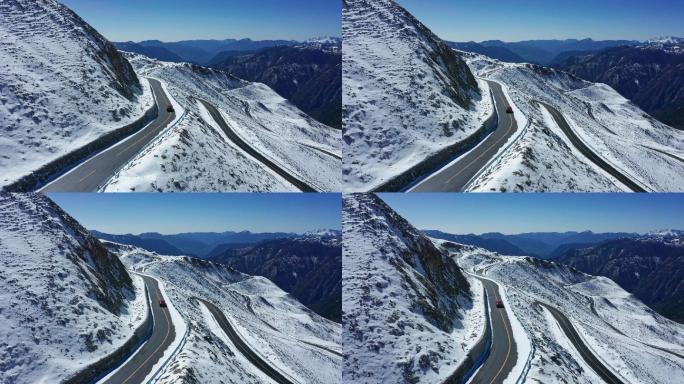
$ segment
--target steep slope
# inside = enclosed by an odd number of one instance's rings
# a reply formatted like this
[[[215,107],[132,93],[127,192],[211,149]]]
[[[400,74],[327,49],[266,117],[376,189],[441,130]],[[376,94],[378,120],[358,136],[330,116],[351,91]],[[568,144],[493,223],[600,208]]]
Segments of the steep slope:
[[[582,143],[607,164],[646,191],[681,191],[684,181],[684,132],[658,122],[607,85],[587,82],[564,72],[529,64],[502,63],[477,54],[469,54],[469,63],[477,74],[501,83],[510,101],[516,108],[515,117],[521,129],[520,134],[512,138],[510,145],[470,186],[469,191],[632,191],[626,185],[619,181],[577,149],[542,102],[554,108]]]
[[[607,241],[595,246],[579,248],[569,250],[557,257],[555,261],[566,264],[586,273],[593,275],[604,276],[609,278],[664,316],[681,323],[684,322],[684,263],[684,236],[671,236],[664,239],[651,236],[646,236],[638,238]]]
[[[579,355],[548,310],[542,307],[538,302],[554,307],[567,317],[591,352],[622,381],[628,383],[683,383],[684,361],[680,356],[684,353],[684,326],[660,316],[607,278],[587,275],[572,268],[551,262],[528,257],[501,256],[479,248],[465,246],[453,248],[453,255],[462,267],[497,282],[503,287],[504,305],[513,311],[534,346],[529,357],[529,371],[526,375],[526,382],[557,383],[592,383],[603,382]]]
[[[0,3],[0,126],[2,130],[0,137],[0,186],[9,184],[17,179],[115,129],[137,120],[153,105],[151,93],[146,83],[141,85],[132,67],[113,45],[69,9],[54,0],[7,0]]]
[[[296,382],[320,383],[339,382],[341,357],[322,348],[340,352],[341,326],[313,313],[265,278],[245,275],[227,266],[194,258],[158,255],[131,246],[108,244],[112,251],[117,253],[130,268],[142,271],[158,279],[163,285],[165,293],[183,318],[190,330],[178,354],[159,379],[159,383],[255,383],[272,382],[260,370],[246,360],[219,328],[215,320],[197,298],[208,301],[219,308],[245,343],[272,366]]]
[[[167,90],[185,111],[179,122],[163,133],[103,187],[104,191],[236,191],[249,192],[300,191],[295,186],[238,146],[227,134],[198,99],[205,100],[215,107],[229,128],[249,146],[294,177],[321,191],[340,190],[340,170],[341,160],[324,152],[339,153],[341,144],[339,131],[318,122],[299,110],[264,84],[245,82],[224,72],[184,63],[164,63],[138,55],[133,55],[130,59],[139,73],[161,79],[166,85]]]
[[[300,109],[324,124],[341,129],[342,86],[341,73],[341,42],[337,44],[325,44],[319,49],[318,45],[306,44],[291,46],[281,46],[268,48],[240,55],[240,51],[233,51],[233,55],[212,63],[212,67],[224,70],[241,79],[267,84],[281,96],[291,101]]]
[[[121,262],[84,228],[49,199],[41,195],[0,193],[0,323],[0,383],[60,382],[71,377],[82,369],[113,352],[127,341],[147,314],[144,289],[141,278],[132,279]]]
[[[439,382],[449,377],[466,357],[466,351],[474,344],[483,327],[482,288],[476,281],[467,279],[455,262],[434,246],[432,242],[372,193],[344,195],[343,218],[343,314],[345,359],[343,373],[344,381],[359,383],[398,383]]]
[[[608,84],[622,95],[662,122],[673,127],[684,129],[684,51],[676,52],[669,49],[676,44],[661,44],[655,43],[638,46],[627,46],[608,49],[595,53],[571,57],[554,66],[589,81]],[[684,42],[679,42],[679,46],[684,46]]]
[[[338,322],[341,320],[342,262],[341,234],[331,235],[310,234],[296,237],[264,241],[254,246],[243,248],[232,247],[223,252],[211,257],[211,261],[226,264],[241,272],[253,275],[266,277],[286,292],[292,293],[299,301],[322,316]]]
[[[492,111],[491,100],[486,83],[476,80],[462,59],[444,42],[393,0],[349,0],[343,2],[343,115],[345,154],[343,169],[345,188],[350,191],[369,191],[406,171],[440,150],[461,141],[477,130]]]

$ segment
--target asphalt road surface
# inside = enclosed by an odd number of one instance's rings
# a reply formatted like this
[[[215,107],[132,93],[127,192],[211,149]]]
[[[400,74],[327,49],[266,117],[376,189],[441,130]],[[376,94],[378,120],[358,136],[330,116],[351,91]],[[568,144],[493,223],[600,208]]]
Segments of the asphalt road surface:
[[[500,298],[497,284],[488,279],[480,279],[486,289],[491,312],[492,338],[492,345],[490,353],[487,359],[473,377],[470,383],[475,384],[488,384],[503,383],[504,379],[508,376],[515,365],[517,361],[517,350],[510,322],[505,308],[496,308],[496,300]]]
[[[569,139],[575,148],[595,164],[617,179],[622,183],[635,192],[648,192],[624,174],[620,172],[609,164],[585,145],[578,137],[571,128],[560,112],[555,108],[545,103],[538,102],[547,109],[563,132]]]
[[[305,192],[316,192],[316,189],[307,184],[303,181],[298,179],[268,159],[245,142],[239,137],[225,121],[217,109],[213,105],[202,99],[197,99],[202,103],[230,140],[244,151],[275,172],[302,191]]]
[[[623,382],[619,379],[599,361],[587,347],[581,339],[567,317],[555,308],[542,303],[538,303],[549,311],[558,322],[560,324],[561,328],[571,343],[573,344],[587,364],[608,384],[622,384]]]
[[[175,337],[175,329],[167,308],[160,308],[159,301],[162,297],[157,281],[154,279],[146,276],[142,276],[149,291],[154,321],[152,335],[128,361],[113,375],[103,383],[110,384],[137,384],[142,383],[145,378],[151,371],[154,365],[162,358],[165,351],[173,341]]]
[[[203,299],[197,298],[200,301],[207,307],[218,323],[223,330],[242,355],[243,355],[255,366],[275,381],[282,384],[295,384],[271,366],[252,350],[239,336],[228,321],[222,311],[217,307],[211,303]]]
[[[455,192],[462,191],[470,180],[494,157],[499,150],[517,130],[518,126],[513,114],[507,114],[506,110],[509,105],[499,84],[492,81],[487,81],[493,93],[498,117],[498,122],[496,130],[488,136],[478,146],[454,163],[440,170],[433,175],[427,178],[409,190],[411,192]]]
[[[88,159],[38,191],[43,192],[91,192],[95,191],[120,169],[130,161],[170,123],[175,119],[175,112],[167,112],[166,107],[171,104],[159,81],[153,79],[149,79],[159,111],[158,117],[144,128],[120,142]]]

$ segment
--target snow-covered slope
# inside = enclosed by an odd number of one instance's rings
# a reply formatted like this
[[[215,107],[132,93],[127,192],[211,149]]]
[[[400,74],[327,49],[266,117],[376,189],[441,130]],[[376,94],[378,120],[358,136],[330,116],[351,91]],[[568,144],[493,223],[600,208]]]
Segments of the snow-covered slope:
[[[141,84],[131,66],[112,44],[70,10],[54,0],[2,0],[0,4],[0,128],[2,132],[0,136],[0,185],[6,185],[114,129],[119,128],[141,117],[154,103],[147,83]]]
[[[343,223],[343,312],[345,360],[343,370],[344,382],[365,383],[440,382],[450,376],[466,357],[466,351],[476,342],[484,327],[482,287],[477,280],[466,278],[455,262],[375,195],[367,194],[355,194],[344,196]]]
[[[0,325],[0,383],[57,383],[69,378],[83,368],[114,351],[130,338],[147,313],[143,282],[139,277],[131,278],[122,263],[85,229],[47,198],[41,195],[0,193]]]
[[[269,378],[248,362],[222,334],[203,305],[198,302],[195,297],[204,299],[219,307],[248,345],[278,370],[302,383],[328,383],[340,381],[342,358],[306,342],[311,343],[341,352],[341,326],[317,315],[306,308],[267,279],[243,274],[223,265],[183,256],[162,256],[131,246],[107,243],[112,252],[119,254],[125,264],[131,268],[152,276],[161,281],[168,297],[190,328],[186,343],[160,379],[159,383],[255,383],[270,382]]]
[[[341,161],[310,147],[340,154],[341,140],[339,131],[315,121],[263,84],[242,81],[224,72],[184,63],[165,63],[134,54],[128,54],[129,59],[139,74],[160,79],[168,92],[186,113],[175,126],[171,127],[105,185],[104,191],[238,191],[247,192],[298,191],[295,187],[232,143],[197,98],[208,101],[220,111],[224,119],[244,141],[289,173],[322,191],[335,191],[340,189]]]
[[[662,153],[658,150],[684,159],[684,132],[660,123],[606,85],[587,82],[560,71],[534,65],[504,63],[472,53],[467,61],[477,75],[502,83],[509,99],[519,111],[516,115],[522,134],[514,145],[478,178],[471,185],[470,191],[624,191],[628,189],[577,151],[539,101],[555,106],[582,141],[615,168],[651,191],[680,191],[684,189],[684,162]],[[524,130],[527,121],[530,125]]]
[[[462,59],[426,27],[392,0],[345,0],[343,10],[343,90],[344,162],[343,169],[345,188],[350,191],[364,191],[371,190],[415,165],[446,146],[459,142],[479,128],[493,110],[486,82],[476,80]]]
[[[660,316],[609,279],[587,275],[569,267],[551,262],[528,257],[501,256],[483,249],[465,245],[452,254],[462,267],[498,282],[505,289],[506,305],[511,308],[535,346],[526,382],[557,383],[592,383],[601,382],[600,378],[586,365],[548,311],[534,302],[542,302],[557,308],[568,317],[584,341],[598,358],[626,383],[684,383],[684,360],[672,354],[652,347],[647,344],[659,347],[682,355],[684,351],[684,326]]]

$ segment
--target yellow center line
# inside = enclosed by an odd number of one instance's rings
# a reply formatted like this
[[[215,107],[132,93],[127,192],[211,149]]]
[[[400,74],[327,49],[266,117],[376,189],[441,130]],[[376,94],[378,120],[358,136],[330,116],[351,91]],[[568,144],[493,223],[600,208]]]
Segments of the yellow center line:
[[[508,341],[508,348],[507,352],[506,357],[498,372],[497,373],[491,381],[490,384],[494,383],[497,378],[501,373],[507,362],[509,358],[511,350],[511,336],[508,327],[501,311],[499,311],[499,314],[506,330]],[[499,300],[498,291],[498,287],[495,293],[496,299]]]
[[[465,166],[461,168],[461,170],[446,181],[445,184],[449,184],[450,182],[478,160],[488,152],[484,151],[483,153],[478,156],[473,160]],[[506,135],[504,135],[496,141],[492,146],[495,146],[499,144],[502,140],[506,138]],[[509,127],[506,129],[509,130],[512,128],[514,119],[512,118],[511,117]]]
[[[154,130],[150,130],[141,137],[127,147],[116,155],[117,157],[123,154],[128,150],[137,144],[142,140],[146,139],[151,133],[154,133]],[[171,121],[170,120],[167,116],[167,119],[161,124],[164,125],[169,124],[167,123]],[[168,116],[171,117],[171,115]]]
[[[164,338],[158,347],[142,362],[134,372],[129,375],[122,383],[123,384],[127,382],[147,363],[152,356],[154,356],[165,343],[170,333],[171,326],[168,314],[167,315],[167,310],[162,310],[165,316],[166,320],[169,325],[167,328],[167,332]],[[154,305],[151,302],[150,305]]]
[[[79,180],[79,182],[81,182],[93,175],[97,170],[95,169],[88,174]]]

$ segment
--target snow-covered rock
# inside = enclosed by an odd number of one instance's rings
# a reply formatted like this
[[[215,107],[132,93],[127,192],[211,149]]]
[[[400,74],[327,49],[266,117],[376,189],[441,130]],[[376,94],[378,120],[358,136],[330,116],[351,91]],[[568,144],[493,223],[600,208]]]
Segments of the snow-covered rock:
[[[0,186],[9,184],[50,162],[94,140],[110,131],[124,126],[140,118],[153,104],[151,92],[146,82],[141,84],[132,67],[110,42],[70,10],[54,0],[3,0],[0,4],[0,128],[2,132],[0,136]]]
[[[142,279],[130,276],[117,256],[111,253],[84,228],[46,197],[41,195],[0,193],[0,325],[0,383],[57,383],[69,378],[87,366],[110,354],[125,343],[147,316],[147,306]]]
[[[393,0],[348,0],[343,2],[343,121],[345,146],[343,171],[346,190],[351,192],[372,190],[424,160],[429,156],[448,146],[459,142],[478,129],[492,112],[492,105],[486,82],[477,80],[457,53]]]
[[[343,315],[345,360],[343,370],[344,382],[365,383],[440,382],[452,375],[482,332],[484,325],[482,287],[477,280],[467,278],[453,260],[376,196],[371,194],[354,194],[344,196],[343,221]]]

